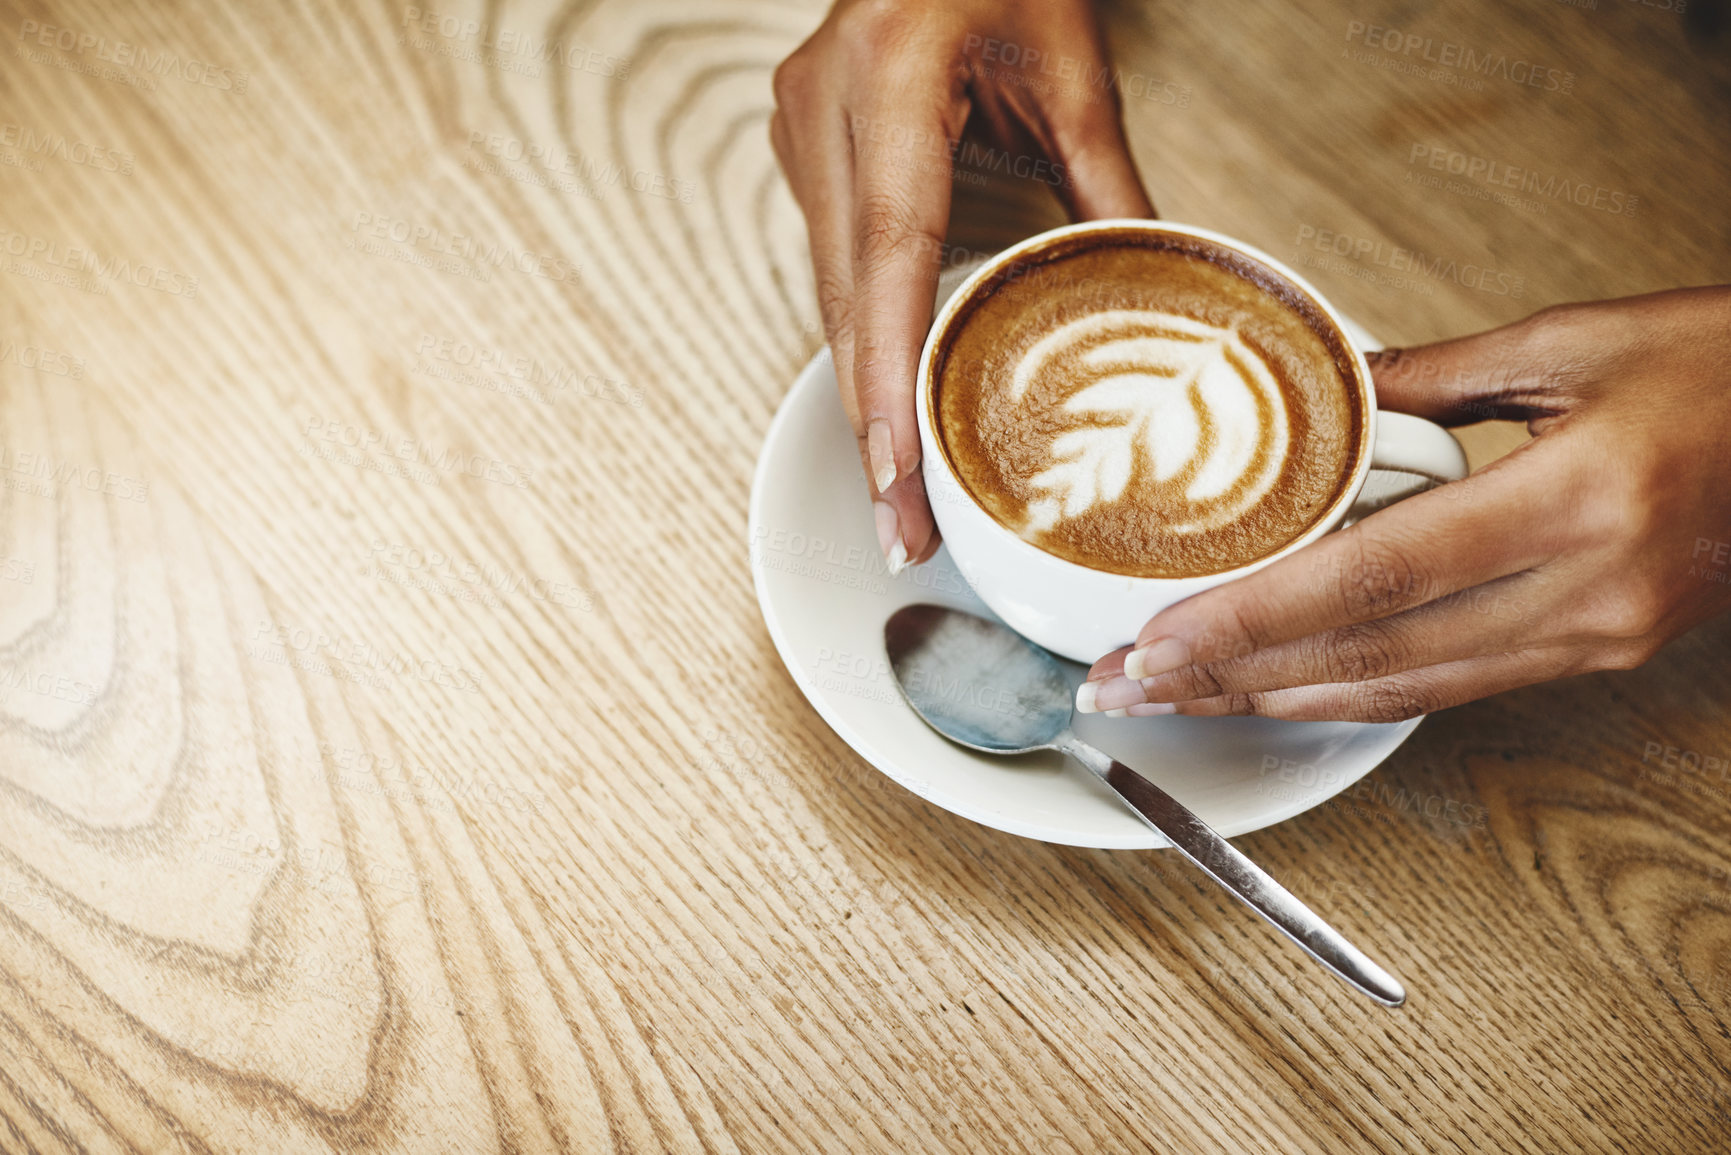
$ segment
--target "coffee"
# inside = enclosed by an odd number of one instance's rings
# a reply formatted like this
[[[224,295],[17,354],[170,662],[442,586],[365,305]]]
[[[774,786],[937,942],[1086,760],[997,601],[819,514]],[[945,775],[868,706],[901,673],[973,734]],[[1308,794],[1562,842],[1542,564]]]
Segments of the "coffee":
[[[964,302],[934,354],[934,424],[955,474],[994,519],[1036,546],[1079,565],[1137,577],[1187,577],[1225,572],[1275,552],[1321,520],[1350,485],[1365,447],[1367,388],[1337,327],[1298,285],[1245,254],[1199,237],[1126,229],[1074,234],[1001,267]]]

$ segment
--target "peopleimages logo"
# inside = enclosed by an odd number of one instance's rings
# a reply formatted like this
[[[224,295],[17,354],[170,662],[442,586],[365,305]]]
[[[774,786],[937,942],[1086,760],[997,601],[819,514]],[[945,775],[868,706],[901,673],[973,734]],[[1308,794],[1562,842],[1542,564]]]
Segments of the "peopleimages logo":
[[[1511,60],[1506,54],[1478,49],[1450,41],[1444,41],[1360,21],[1349,21],[1345,37],[1348,42],[1361,42],[1367,48],[1395,55],[1410,63],[1416,61],[1481,77],[1495,77],[1519,85],[1567,95],[1572,93],[1576,77],[1574,73],[1522,60]],[[1343,47],[1342,56],[1350,55]]]
[[[1342,788],[1347,776],[1340,771],[1265,754],[1261,759],[1260,776],[1263,780],[1256,788],[1256,792],[1289,801],[1312,800],[1314,791],[1339,792],[1317,804],[1339,809],[1346,800],[1362,800],[1394,812],[1405,812],[1467,828],[1486,827],[1488,812],[1484,806],[1439,795],[1410,791],[1379,779],[1360,778]],[[1276,786],[1269,781],[1270,775],[1287,786]]]
[[[593,594],[569,581],[560,581],[506,569],[498,565],[404,544],[374,540],[369,560],[375,565],[374,577],[384,577],[389,570],[435,582],[447,580],[490,594],[518,596],[588,612],[594,608]],[[407,579],[398,584],[415,584]]]
[[[0,690],[22,690],[81,706],[94,705],[99,693],[94,686],[80,680],[45,672],[31,672],[20,669],[0,670]]]
[[[1464,262],[1407,249],[1369,238],[1359,237],[1308,224],[1301,224],[1293,243],[1296,247],[1313,249],[1317,252],[1385,268],[1395,273],[1411,273],[1436,281],[1445,281],[1482,292],[1519,299],[1525,292],[1525,278],[1471,262]]]
[[[79,379],[84,376],[87,366],[81,357],[32,344],[20,344],[13,340],[0,340],[0,365],[10,363],[45,374]]]
[[[1543,174],[1532,169],[1466,153],[1438,145],[1415,142],[1409,150],[1408,167],[1422,167],[1488,186],[1495,190],[1505,189],[1618,215],[1635,215],[1639,205],[1639,197],[1592,183],[1554,174]]]
[[[163,266],[113,256],[103,257],[90,248],[66,244],[58,240],[13,231],[0,226],[0,253],[27,261],[86,274],[94,279],[125,283],[188,299],[196,298],[199,287],[198,278]]]
[[[531,166],[555,177],[569,177],[580,182],[579,188],[618,187],[639,194],[689,205],[694,202],[697,186],[694,182],[643,169],[627,170],[618,164],[582,155],[557,144],[528,142],[501,133],[471,130],[468,148],[497,160]],[[501,169],[499,174],[518,179],[509,169]]]
[[[165,50],[155,50],[128,42],[32,20],[21,20],[18,37],[22,42],[77,55],[89,55],[108,63],[139,70],[160,77],[172,77],[193,84],[241,94],[245,93],[251,76],[245,71],[222,67]]]
[[[404,792],[427,802],[434,794],[434,788],[443,793],[444,809],[452,809],[452,800],[482,803],[525,811],[543,812],[547,802],[547,795],[539,790],[530,791],[475,774],[464,775],[450,768],[411,764],[400,758],[326,741],[319,744],[320,752],[339,769],[339,783],[347,788],[396,796]]]
[[[861,156],[896,164],[923,172],[947,172],[966,183],[983,184],[987,172],[1035,181],[1056,187],[1073,188],[1073,177],[1063,164],[1039,155],[997,148],[966,138],[951,140],[942,133],[855,114],[851,119],[852,136]],[[948,169],[939,162],[946,160]]]
[[[969,33],[964,44],[964,52],[978,55],[977,71],[984,76],[1004,84],[1042,92],[1065,90],[1085,92],[1090,102],[1112,88],[1129,98],[1188,108],[1191,97],[1191,88],[1138,73],[1125,73],[1118,68],[1007,41]]]
[[[0,122],[0,147],[16,149],[21,153],[39,158],[45,157],[66,163],[124,175],[131,175],[135,160],[131,153],[65,136],[61,133],[41,132],[17,123]]]
[[[353,217],[347,241],[352,248],[357,241],[397,245],[463,261],[481,270],[504,269],[559,282],[575,279],[582,266],[560,255],[515,248],[495,241],[484,242],[466,234],[456,233],[425,223],[357,210]]]
[[[25,451],[0,444],[0,476],[14,475],[18,478],[35,480],[43,484],[31,490],[41,496],[55,496],[63,486],[106,495],[117,500],[141,502],[148,501],[149,483],[99,467],[56,458],[48,453]]]
[[[412,7],[404,8],[401,25],[409,32],[428,38],[436,36],[454,46],[472,47],[480,54],[489,54],[495,63],[556,63],[568,69],[610,78],[624,77],[629,71],[631,61],[564,38],[542,36],[528,30],[516,30],[463,16]],[[484,56],[476,62],[489,63]]]
[[[429,471],[465,476],[515,488],[528,488],[534,474],[534,468],[451,445],[441,445],[420,437],[383,431],[314,416],[304,419],[301,430],[306,439],[305,456],[320,456],[346,464],[361,465],[375,453],[383,455],[387,462],[406,462],[412,467],[408,474],[418,480],[434,476]],[[321,445],[331,451],[327,454],[316,452]]]
[[[400,677],[412,676],[420,681],[471,693],[481,693],[481,674],[439,658],[393,652],[345,634],[332,634],[310,627],[260,617],[246,646],[249,656],[261,661],[290,666],[358,682],[368,672],[388,674]],[[367,684],[382,685],[375,676]]]
[[[478,344],[463,339],[424,333],[415,348],[414,371],[441,379],[526,396],[550,404],[555,397],[568,394],[641,409],[644,405],[645,389],[596,372],[546,364],[536,358]],[[519,384],[522,389],[508,388],[487,379],[490,374]]]

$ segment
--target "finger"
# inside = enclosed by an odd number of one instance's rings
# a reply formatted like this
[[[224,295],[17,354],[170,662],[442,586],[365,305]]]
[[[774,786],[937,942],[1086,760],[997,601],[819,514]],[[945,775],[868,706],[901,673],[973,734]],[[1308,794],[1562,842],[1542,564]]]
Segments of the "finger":
[[[1151,218],[1157,215],[1136,167],[1123,128],[1116,101],[1095,103],[1083,102],[1057,118],[1053,126],[1054,150],[1064,169],[1057,188],[1073,219],[1082,220],[1109,218]]]
[[[1108,87],[1065,88],[1044,100],[1028,90],[984,88],[977,93],[974,112],[988,139],[1006,147],[1032,152],[1055,162],[1051,184],[1073,221],[1117,217],[1151,218],[1157,215],[1132,158],[1123,127],[1116,89]]]
[[[1536,443],[1492,464],[1470,479],[1445,485],[1396,504],[1244,578],[1215,587],[1164,610],[1143,627],[1134,650],[1124,660],[1123,673],[1136,679],[1153,678],[1184,667],[1232,660],[1281,643],[1357,623],[1370,621],[1528,569],[1553,555],[1566,520],[1552,508],[1568,498],[1555,492],[1548,453]]]
[[[936,551],[939,542],[917,470],[884,494],[873,477],[869,431],[860,411],[855,384],[854,216],[853,211],[854,154],[847,118],[838,99],[808,88],[803,80],[783,82],[778,73],[778,86],[788,88],[789,105],[779,109],[772,121],[772,141],[807,220],[816,289],[838,387],[873,496],[874,529],[892,577],[912,561],[923,561]]]
[[[801,87],[789,91],[790,106],[779,109],[772,120],[772,142],[807,222],[808,246],[812,255],[815,288],[838,383],[856,437],[864,437],[853,390],[853,316],[852,207],[853,161],[846,120],[838,100],[816,89]]]
[[[1544,388],[1557,374],[1564,352],[1541,314],[1493,330],[1424,346],[1386,349],[1367,354],[1379,406],[1453,425],[1495,418],[1523,420],[1555,401]]]
[[[1097,683],[1088,698],[1090,708],[1102,711],[1153,702],[1175,703],[1239,693],[1254,693],[1307,685],[1370,681],[1413,669],[1530,647],[1544,630],[1545,618],[1539,611],[1534,588],[1541,579],[1530,572],[1457,592],[1392,616],[1340,627],[1217,662],[1186,666],[1160,676],[1138,679],[1112,675]]]
[[[1122,95],[1113,72],[1103,66],[1110,57],[1098,15],[1088,6],[1059,6],[1046,23],[1046,30],[1058,43],[1091,45],[1093,59],[1101,64],[1099,80],[1089,78],[1077,83],[1027,90],[1037,98],[1037,114],[1044,123],[1039,133],[1050,156],[1064,165],[1064,176],[1057,189],[1073,219],[1083,220],[1116,217],[1153,217],[1157,214],[1133,161],[1122,123]]]
[[[924,513],[929,517],[930,506],[921,471],[916,469],[911,473],[900,479],[891,490],[891,498],[898,508],[911,508],[917,513]],[[941,535],[933,522],[924,543],[917,553],[910,554],[909,564],[919,564],[929,560],[942,544]]]
[[[1508,690],[1584,671],[1588,665],[1575,649],[1562,647],[1491,655],[1431,666],[1365,682],[1303,686],[1258,693],[1236,694],[1178,704],[1176,713],[1188,716],[1252,715],[1299,721],[1398,722]],[[1130,715],[1156,710],[1151,706],[1129,708]]]
[[[897,540],[905,558],[923,555],[935,530],[922,487],[896,483],[916,473],[921,453],[914,401],[917,360],[931,321],[950,200],[950,141],[966,119],[966,102],[945,76],[874,77],[874,91],[899,101],[889,105],[881,95],[849,118],[854,140],[853,261],[854,394],[867,440],[868,473],[883,501],[895,512]],[[908,92],[933,91],[936,98],[921,105],[907,100]],[[887,514],[879,508],[879,531],[885,534]]]
[[[1110,707],[1102,706],[1098,700],[1098,693],[1104,686],[1126,681],[1122,675],[1124,657],[1130,652],[1130,647],[1125,647],[1101,658],[1091,667],[1086,680],[1077,689],[1074,709],[1083,714],[1101,712]],[[1146,694],[1139,698],[1130,694],[1131,703],[1144,703],[1148,701]],[[1134,686],[1140,687],[1140,682],[1129,682]]]

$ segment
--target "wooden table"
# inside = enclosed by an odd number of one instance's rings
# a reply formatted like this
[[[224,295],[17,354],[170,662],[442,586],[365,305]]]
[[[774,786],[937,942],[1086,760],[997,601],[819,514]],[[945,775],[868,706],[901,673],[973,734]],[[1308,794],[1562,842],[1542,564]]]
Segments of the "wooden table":
[[[1239,842],[1411,985],[1411,1002],[1392,1014],[1353,995],[1165,854],[1063,849],[978,828],[888,784],[823,726],[778,661],[754,603],[743,524],[753,461],[778,399],[821,341],[801,221],[767,146],[771,69],[821,18],[817,2],[624,0],[411,9],[383,4],[8,4],[0,28],[0,1132],[3,1151],[488,1151],[1725,1150],[1731,1125],[1731,621],[1700,628],[1641,670],[1533,688],[1436,716],[1357,792]],[[1694,41],[1660,4],[1265,3],[1124,6],[1110,17],[1136,153],[1164,213],[1236,234],[1294,263],[1387,340],[1421,341],[1513,319],[1548,303],[1731,279],[1730,37]],[[968,185],[958,248],[995,247],[1053,219],[1043,186]],[[1468,435],[1481,462],[1522,435],[1484,427]],[[1378,252],[1424,252],[1430,272],[1402,276]],[[1492,183],[1513,168],[1538,178],[1515,197]]]

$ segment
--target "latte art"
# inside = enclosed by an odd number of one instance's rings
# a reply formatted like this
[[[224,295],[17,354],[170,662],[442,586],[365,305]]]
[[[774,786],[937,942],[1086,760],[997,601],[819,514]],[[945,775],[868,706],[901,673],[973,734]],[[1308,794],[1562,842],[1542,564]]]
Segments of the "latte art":
[[[1017,366],[1009,389],[1012,400],[1020,402],[1040,374],[1057,374],[1074,388],[1061,409],[1077,417],[1077,426],[1050,442],[1051,465],[1029,479],[1041,496],[1028,505],[1026,530],[1048,531],[1062,519],[1081,517],[1100,504],[1138,498],[1137,489],[1174,488],[1183,501],[1168,500],[1167,532],[1188,533],[1227,526],[1265,496],[1280,472],[1289,444],[1288,413],[1278,383],[1264,361],[1232,331],[1172,314],[1143,310],[1110,310],[1078,317],[1037,341]]]
[[[932,369],[935,424],[943,451],[969,495],[999,523],[1040,549],[1088,567],[1132,576],[1177,577],[1226,572],[1277,551],[1321,520],[1352,480],[1367,434],[1365,385],[1337,327],[1302,290],[1272,268],[1205,239],[1131,229],[1074,235],[1027,257],[976,288],[948,322]]]

